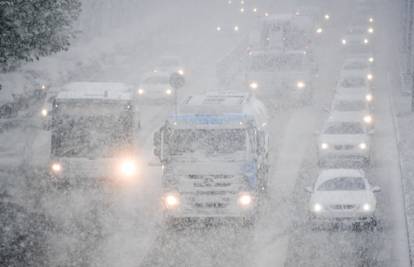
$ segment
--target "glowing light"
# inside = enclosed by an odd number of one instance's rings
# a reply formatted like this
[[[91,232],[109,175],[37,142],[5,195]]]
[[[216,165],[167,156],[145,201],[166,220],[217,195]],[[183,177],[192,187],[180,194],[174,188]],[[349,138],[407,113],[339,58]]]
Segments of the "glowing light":
[[[372,208],[370,204],[366,203],[362,206],[362,209],[365,211],[371,211]]]
[[[138,93],[139,95],[143,95],[145,93],[143,89],[138,89]]]
[[[368,44],[369,42],[370,41],[366,38],[363,40],[364,44]]]
[[[238,32],[239,31],[239,27],[237,26],[238,25],[234,26],[234,31]]]
[[[58,173],[61,172],[62,168],[62,166],[58,163],[54,163],[51,165],[51,169],[54,173]]]
[[[171,95],[172,94],[172,90],[170,89],[168,89],[164,92],[168,95]]]
[[[298,81],[296,85],[297,87],[297,88],[301,89],[305,87],[307,85],[302,81]]]
[[[323,32],[323,29],[321,28],[317,28],[316,33],[320,34],[321,33]]]
[[[372,123],[372,116],[368,115],[367,115],[365,116],[364,117],[364,122],[368,124]]]
[[[255,90],[256,89],[259,87],[258,83],[256,81],[252,81],[249,85],[250,88]]]
[[[164,198],[164,203],[167,209],[172,209],[176,208],[179,204],[179,199],[178,195],[172,193],[168,193]]]
[[[41,111],[41,115],[44,117],[47,117],[48,113],[48,110],[45,108],[44,107]]]
[[[374,34],[374,30],[371,26],[369,29],[368,27],[368,33],[372,34],[373,32]]]
[[[325,150],[329,148],[329,145],[326,143],[322,143],[321,145],[321,149]]]
[[[347,44],[347,40],[346,39],[342,39],[342,44],[345,45]]]
[[[121,171],[122,175],[129,177],[135,175],[136,173],[136,165],[134,161],[130,160],[125,160],[127,161],[122,162],[121,167]]]
[[[360,143],[359,146],[360,149],[363,150],[367,149],[367,144],[365,143]]]
[[[182,76],[185,74],[184,70],[182,69],[180,69],[176,72]]]
[[[371,81],[372,79],[373,81],[373,75],[371,74],[367,74],[367,79]]]
[[[313,206],[313,211],[317,213],[322,211],[323,208],[321,204],[317,203],[316,202]]]
[[[367,94],[365,98],[366,98],[366,101],[370,102],[374,99],[373,98],[372,94]]]
[[[216,29],[217,31],[221,31],[223,29],[219,26],[217,26]]]
[[[329,20],[330,19],[330,15],[329,14],[325,14],[324,16],[325,20]]]
[[[238,199],[238,202],[240,206],[246,207],[250,205],[251,205],[252,201],[252,196],[248,193],[244,193],[240,194],[240,195]]]

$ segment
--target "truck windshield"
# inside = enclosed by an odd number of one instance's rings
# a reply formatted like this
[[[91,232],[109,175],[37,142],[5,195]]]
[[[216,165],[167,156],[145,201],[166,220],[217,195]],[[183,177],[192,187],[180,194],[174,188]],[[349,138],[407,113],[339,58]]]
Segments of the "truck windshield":
[[[188,153],[201,152],[209,155],[234,153],[248,150],[247,149],[246,142],[246,129],[196,129],[198,130],[190,129],[181,129],[179,130],[173,130],[171,135],[169,137],[168,141],[171,154],[176,155],[180,155]]]
[[[253,55],[251,58],[251,70],[254,71],[301,71],[304,67],[304,55],[299,54],[283,55],[279,55],[261,54],[259,55]]]
[[[131,149],[133,121],[132,110],[130,105],[101,103],[60,103],[53,113],[52,154],[57,157],[78,157],[82,158],[105,157],[111,157],[117,152]]]

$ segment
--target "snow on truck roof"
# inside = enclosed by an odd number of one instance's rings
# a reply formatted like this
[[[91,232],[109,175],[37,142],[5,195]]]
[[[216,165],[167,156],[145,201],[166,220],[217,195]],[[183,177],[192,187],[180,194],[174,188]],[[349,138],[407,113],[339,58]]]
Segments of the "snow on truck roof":
[[[130,88],[126,85],[122,83],[83,82],[73,82],[65,85],[58,94],[56,98],[60,100],[69,99],[94,99],[117,100],[132,100],[132,92]]]
[[[258,125],[266,125],[267,119],[267,114],[264,105],[250,94],[249,93],[222,91],[224,92],[213,92],[202,95],[193,95],[186,98],[179,107],[179,112],[177,116],[172,116],[174,120],[194,124],[212,124],[239,123],[243,121],[251,119],[255,120]]]

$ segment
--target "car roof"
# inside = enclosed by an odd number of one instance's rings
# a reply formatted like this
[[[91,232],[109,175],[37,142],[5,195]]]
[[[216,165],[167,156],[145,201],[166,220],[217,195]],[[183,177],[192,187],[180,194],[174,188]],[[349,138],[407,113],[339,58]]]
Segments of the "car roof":
[[[338,177],[359,177],[365,179],[365,173],[363,170],[359,169],[347,169],[343,168],[345,169],[325,169],[321,170],[315,183],[316,187],[321,184],[329,180],[334,179]]]

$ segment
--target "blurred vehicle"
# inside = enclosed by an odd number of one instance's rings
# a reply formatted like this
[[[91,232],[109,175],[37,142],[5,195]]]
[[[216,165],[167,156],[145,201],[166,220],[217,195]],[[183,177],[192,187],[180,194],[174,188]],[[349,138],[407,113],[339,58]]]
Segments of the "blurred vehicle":
[[[151,100],[165,102],[173,102],[175,98],[175,91],[170,84],[171,73],[165,72],[150,72],[152,73],[147,73],[143,75],[142,79],[138,88],[136,91],[136,100],[140,101],[140,100],[144,99],[148,104],[148,100]],[[140,102],[141,105],[144,102]]]
[[[180,75],[184,76],[187,74],[182,59],[176,56],[166,56],[161,58],[155,67],[153,71],[156,72],[164,72],[169,74],[176,73],[180,74]]]
[[[288,97],[302,103],[307,103],[311,101],[313,93],[313,87],[312,82],[318,70],[317,66],[312,57],[304,51],[288,51],[284,52],[280,51],[255,51],[250,54],[249,58],[248,67],[245,78],[248,85],[253,92],[262,98],[273,97],[277,98],[284,97]]]
[[[331,112],[331,115],[335,117],[338,114],[343,114],[350,117],[358,118],[365,123],[368,129],[374,129],[374,118],[371,105],[368,103],[364,97],[352,96],[343,96],[337,95],[334,99],[332,105],[330,112]]]
[[[367,102],[373,102],[373,94],[371,89],[371,85],[367,78],[364,74],[342,74],[337,85],[335,90],[336,94],[341,96],[345,96],[364,97]]]
[[[372,70],[372,66],[368,60],[367,61],[365,57],[352,57],[345,59],[345,61],[342,67],[341,71],[341,75],[343,76],[356,75],[360,75],[360,74],[364,75],[369,82],[373,81],[374,79],[374,75]]]
[[[371,158],[371,135],[374,131],[370,131],[365,123],[358,117],[345,113],[336,113],[331,115],[324,125],[318,139],[318,147],[319,165],[323,166],[327,165],[340,166],[369,165]]]
[[[356,26],[352,26],[347,29],[347,30],[346,34],[342,37],[341,42],[342,45],[345,51],[349,53],[367,53],[372,50],[371,49],[371,42],[370,37],[368,32],[368,28]]]
[[[376,186],[371,186],[366,178],[364,170],[354,169],[327,169],[321,171],[317,179],[312,187],[305,188],[311,195],[309,206],[310,220],[313,224],[331,223],[354,224],[375,227],[377,223],[375,215],[376,209],[376,198],[374,193],[379,192],[380,188]]]
[[[237,92],[229,92],[225,91],[203,95],[192,95],[185,99],[179,108],[179,113],[171,116],[154,136],[154,154],[160,159],[163,171],[162,182],[163,195],[162,200],[163,208],[166,221],[178,221],[182,219],[199,218],[236,219],[248,224],[253,223],[257,212],[257,208],[265,193],[267,185],[268,161],[269,148],[268,144],[267,115],[263,104],[250,94]]]
[[[126,85],[119,83],[78,82],[66,84],[54,101],[51,116],[51,143],[50,174],[55,181],[62,184],[93,183],[101,181],[120,183],[133,181],[137,176],[137,159],[134,134],[139,124],[139,113],[132,100],[132,90]]]

